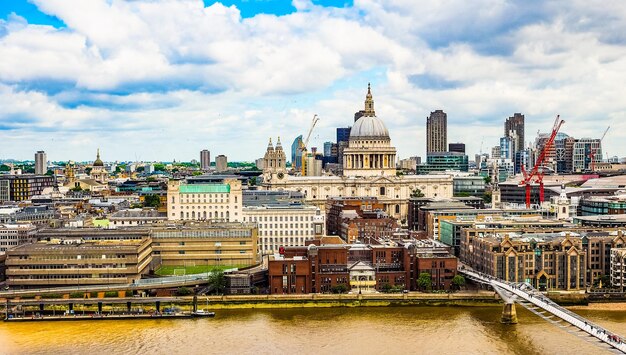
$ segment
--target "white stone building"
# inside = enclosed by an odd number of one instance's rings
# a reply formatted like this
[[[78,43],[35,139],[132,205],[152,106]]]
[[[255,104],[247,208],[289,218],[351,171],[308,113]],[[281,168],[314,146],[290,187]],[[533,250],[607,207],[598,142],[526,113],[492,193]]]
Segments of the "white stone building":
[[[167,216],[168,220],[201,220],[224,221],[233,221],[238,222],[242,221],[242,187],[241,182],[235,179],[226,179],[221,183],[186,184],[180,180],[170,180],[168,184],[167,199]]]
[[[304,192],[306,202],[324,210],[326,199],[330,197],[359,197],[374,196],[385,205],[385,210],[389,215],[402,221],[406,220],[408,212],[408,201],[413,191],[419,189],[425,197],[438,198],[451,198],[453,194],[453,178],[448,175],[396,175],[396,149],[391,144],[389,133],[382,120],[375,115],[373,98],[368,86],[364,115],[357,120],[351,130],[348,145],[343,151],[343,176],[293,176],[285,174],[281,166],[273,167],[266,165],[263,174],[265,188],[271,190],[290,190]]]
[[[279,246],[304,246],[307,241],[312,240],[317,236],[325,236],[325,216],[320,209],[314,206],[300,205],[277,205],[275,206],[247,206],[243,208],[243,222],[249,222],[256,223],[258,227],[258,243],[261,254],[272,254],[278,251]]]

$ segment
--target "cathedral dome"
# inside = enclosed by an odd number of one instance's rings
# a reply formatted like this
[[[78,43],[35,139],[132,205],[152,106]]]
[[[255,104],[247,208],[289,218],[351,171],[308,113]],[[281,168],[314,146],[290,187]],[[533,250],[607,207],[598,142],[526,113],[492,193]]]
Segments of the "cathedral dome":
[[[356,121],[350,132],[350,137],[378,137],[389,138],[389,133],[386,127],[382,121],[378,118],[374,116],[363,116]]]
[[[93,165],[94,167],[98,166],[99,167],[103,167],[104,165],[103,161],[100,159],[100,155],[99,150],[98,148],[97,155],[97,159],[94,161]]]

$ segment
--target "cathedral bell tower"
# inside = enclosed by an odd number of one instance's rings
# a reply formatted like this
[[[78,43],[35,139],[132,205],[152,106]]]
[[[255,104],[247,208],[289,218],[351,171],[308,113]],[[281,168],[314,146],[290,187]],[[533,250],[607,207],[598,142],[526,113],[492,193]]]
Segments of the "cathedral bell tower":
[[[263,177],[264,181],[268,181],[276,179],[280,180],[284,178],[286,173],[286,155],[283,149],[281,144],[280,137],[278,137],[277,142],[275,148],[270,137],[268,145],[266,152],[264,156],[264,162]]]

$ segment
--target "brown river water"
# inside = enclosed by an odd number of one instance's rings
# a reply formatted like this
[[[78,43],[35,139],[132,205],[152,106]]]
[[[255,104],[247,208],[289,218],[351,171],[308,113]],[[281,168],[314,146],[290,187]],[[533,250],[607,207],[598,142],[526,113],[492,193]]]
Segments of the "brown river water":
[[[214,319],[127,320],[115,321],[82,321],[11,323],[0,322],[0,354],[188,354],[596,354],[607,353],[601,349],[537,317],[518,306],[519,325],[503,325],[499,323],[501,307],[410,307],[283,309],[267,310],[220,310]],[[618,334],[626,335],[626,310],[580,310],[576,309],[578,313]]]

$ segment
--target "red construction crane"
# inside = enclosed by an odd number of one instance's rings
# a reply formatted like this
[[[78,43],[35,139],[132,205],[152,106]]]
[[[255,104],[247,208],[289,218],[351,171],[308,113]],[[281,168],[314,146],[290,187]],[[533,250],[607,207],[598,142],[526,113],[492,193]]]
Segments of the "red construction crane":
[[[544,189],[543,182],[544,172],[539,168],[544,164],[547,152],[548,152],[553,144],[557,134],[561,126],[565,121],[561,120],[559,115],[557,115],[549,138],[542,148],[538,157],[533,167],[528,173],[522,164],[521,168],[523,175],[523,179],[520,181],[519,186],[525,186],[526,207],[530,208],[532,184],[533,182],[539,184],[539,199],[541,204],[544,200]]]
[[[602,136],[599,141],[599,145],[597,149],[594,149],[592,145],[593,145],[593,141],[590,146],[590,151],[589,155],[590,159],[590,168],[591,172],[595,172],[595,156],[598,149],[600,149],[602,140],[603,140],[610,128],[610,125],[604,132]]]

